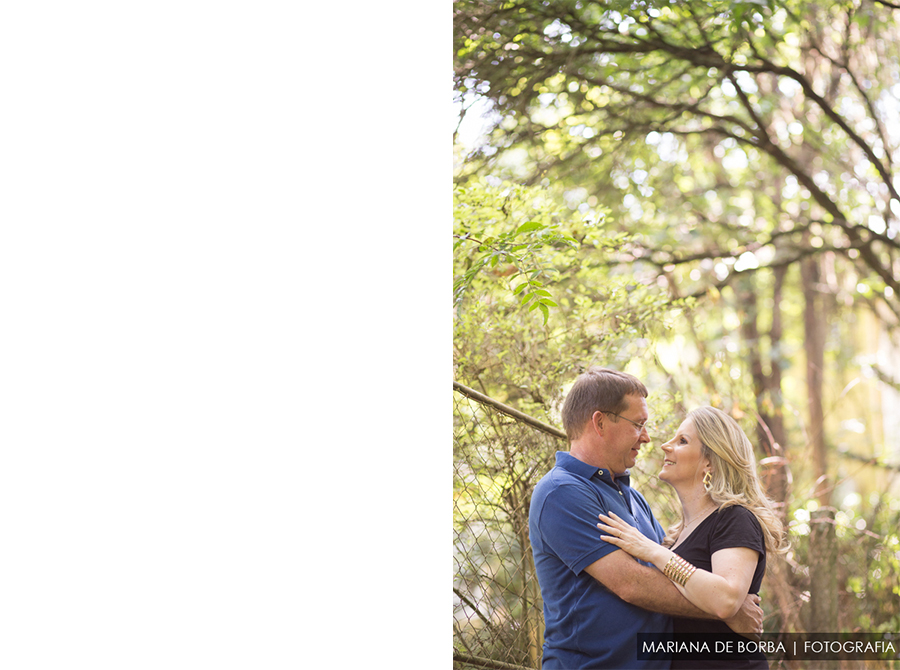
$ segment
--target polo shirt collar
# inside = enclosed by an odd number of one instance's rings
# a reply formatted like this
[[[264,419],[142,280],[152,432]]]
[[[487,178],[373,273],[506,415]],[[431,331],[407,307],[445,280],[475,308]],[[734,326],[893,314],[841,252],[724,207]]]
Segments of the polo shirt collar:
[[[589,479],[596,477],[600,480],[610,485],[619,484],[630,485],[630,471],[619,474],[613,480],[612,473],[607,469],[600,469],[585,463],[576,458],[569,453],[569,452],[556,452],[556,465],[576,475]]]

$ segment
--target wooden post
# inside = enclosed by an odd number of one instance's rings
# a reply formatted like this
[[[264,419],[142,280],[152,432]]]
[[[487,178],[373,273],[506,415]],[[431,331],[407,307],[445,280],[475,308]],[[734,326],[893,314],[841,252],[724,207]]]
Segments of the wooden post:
[[[808,632],[832,633],[838,630],[837,546],[833,508],[821,508],[811,513],[809,554],[810,558],[810,593],[808,627]]]

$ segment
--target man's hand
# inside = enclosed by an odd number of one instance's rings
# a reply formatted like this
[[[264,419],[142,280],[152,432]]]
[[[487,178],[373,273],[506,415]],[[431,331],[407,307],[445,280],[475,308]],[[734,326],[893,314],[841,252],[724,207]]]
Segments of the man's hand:
[[[762,624],[763,620],[763,610],[759,607],[760,597],[753,594],[748,594],[743,603],[740,610],[733,617],[723,620],[733,631],[743,636],[753,640],[758,641],[763,630]]]

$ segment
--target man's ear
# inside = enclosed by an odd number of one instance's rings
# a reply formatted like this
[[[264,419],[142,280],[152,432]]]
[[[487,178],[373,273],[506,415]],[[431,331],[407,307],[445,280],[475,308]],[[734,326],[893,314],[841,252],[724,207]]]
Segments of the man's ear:
[[[603,412],[598,410],[593,413],[591,417],[591,429],[595,431],[599,435],[603,435]]]

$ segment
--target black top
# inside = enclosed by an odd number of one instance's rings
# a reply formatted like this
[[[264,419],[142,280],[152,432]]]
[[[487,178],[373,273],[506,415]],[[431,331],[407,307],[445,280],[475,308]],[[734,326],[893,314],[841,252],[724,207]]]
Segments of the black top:
[[[756,568],[750,586],[749,593],[758,594],[765,571],[766,557],[764,536],[760,525],[754,514],[742,506],[728,506],[712,514],[702,521],[683,543],[674,548],[673,551],[700,569],[712,572],[711,558],[714,553],[722,549],[738,547],[746,547],[759,552]],[[697,619],[674,617],[674,633],[714,633],[722,639],[747,640],[731,630],[723,621],[707,619]],[[768,663],[762,657],[762,664],[742,666],[768,668]],[[687,667],[699,667],[698,662],[692,662]],[[677,661],[672,664],[673,669],[680,666]]]

